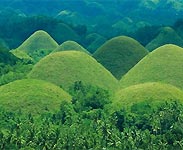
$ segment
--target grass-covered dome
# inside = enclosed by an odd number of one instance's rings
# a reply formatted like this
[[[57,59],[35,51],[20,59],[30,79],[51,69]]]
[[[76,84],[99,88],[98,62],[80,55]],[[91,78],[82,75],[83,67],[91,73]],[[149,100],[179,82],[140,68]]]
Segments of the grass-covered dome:
[[[94,54],[94,58],[103,65],[118,79],[119,79],[126,73],[139,61],[146,55],[148,54],[148,51],[139,43],[135,40],[129,37],[125,36],[120,36],[111,39],[104,43]]]
[[[148,83],[133,85],[126,88],[122,89],[117,92],[116,91],[115,97],[113,103],[114,108],[118,108],[119,109],[123,107],[128,107],[133,105],[140,104],[139,106],[143,106],[147,105],[154,106],[164,103],[168,101],[177,101],[183,102],[183,91],[174,86],[168,84],[164,84],[156,82],[148,82]]]
[[[157,48],[166,44],[175,44],[175,45],[183,47],[183,39],[177,34],[175,30],[170,27],[163,27],[160,31],[158,35],[149,43],[146,46],[146,48],[150,51],[151,51]]]
[[[47,56],[38,62],[33,68],[29,75],[28,74],[29,78],[42,79],[63,87],[64,89],[68,89],[75,81],[82,81],[82,82],[101,87],[105,89],[115,89],[117,84],[117,80],[113,77],[111,73],[108,71],[100,64],[93,58],[87,54],[83,52],[75,51],[61,51],[63,52],[59,52],[53,53]]]
[[[58,47],[58,45],[56,41],[46,32],[42,30],[39,30],[34,33],[26,40],[15,50],[18,51],[23,51],[27,53],[28,55],[34,59],[38,60],[48,54],[52,51]],[[16,55],[17,53],[18,52],[13,53]]]
[[[89,53],[86,49],[76,42],[74,41],[69,41],[71,40],[67,41],[64,42],[56,48],[53,52],[66,51],[71,50],[80,51],[84,52]]]
[[[160,82],[164,83],[171,84],[180,88],[183,89],[183,48],[171,44],[167,44],[158,48],[152,52],[144,58],[136,65],[121,79],[120,84],[121,87],[125,87],[136,84],[148,82]]]
[[[47,111],[52,112],[59,110],[61,102],[65,101],[69,101],[71,100],[71,96],[63,90],[57,86],[51,83],[49,83],[45,81],[30,79],[25,79],[23,80],[18,80],[2,86],[0,88],[0,106],[4,108],[5,109],[13,111],[18,111],[20,110],[20,108],[23,113],[27,113],[39,114],[47,112]]]

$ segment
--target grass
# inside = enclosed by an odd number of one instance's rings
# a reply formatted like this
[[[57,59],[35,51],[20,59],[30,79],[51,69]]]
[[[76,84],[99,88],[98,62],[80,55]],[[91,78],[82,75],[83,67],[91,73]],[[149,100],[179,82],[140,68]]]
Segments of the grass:
[[[60,44],[64,42],[70,40],[75,41],[79,42],[78,41],[80,38],[78,34],[69,26],[63,23],[60,23],[56,25],[53,25],[53,27],[51,31],[50,32],[54,39]]]
[[[158,35],[149,43],[147,44],[146,48],[150,51],[151,51],[157,48],[166,44],[174,44],[178,46],[183,47],[183,40],[176,32],[175,30],[170,27],[163,27],[160,31]]]
[[[171,44],[167,44],[158,48],[152,52],[144,58],[135,66],[122,78],[120,82],[120,86],[123,88],[131,85],[148,82],[159,82],[173,85],[179,88],[183,89],[183,48]]]
[[[98,86],[105,89],[114,90],[116,87],[118,82],[117,81],[112,75],[109,71],[108,71],[100,64],[93,58],[87,54],[83,52],[75,51],[61,51],[63,52],[59,52],[53,53],[47,56],[38,62],[33,68],[29,75],[28,74],[29,78],[33,78],[45,80],[53,83],[57,85],[62,87],[67,90],[75,81],[81,81],[87,84],[92,84],[90,85]]]
[[[143,106],[145,107],[146,105],[146,109],[148,108],[147,105],[154,106],[164,103],[167,101],[171,101],[178,100],[182,102],[183,102],[183,91],[174,86],[168,84],[164,84],[156,82],[149,82],[147,83],[139,84],[130,86],[126,88],[122,89],[117,92],[116,92],[113,104],[113,106],[115,109],[119,109],[123,107],[128,107],[134,105],[142,107]]]
[[[9,111],[18,111],[21,109],[22,112],[28,114],[28,113],[37,114],[41,114],[49,111],[52,112],[59,110],[61,102],[66,101],[70,101],[72,97],[60,88],[53,84],[44,81],[38,80],[29,79],[25,79],[23,80],[18,80],[5,85],[0,87],[0,105],[4,108]]]
[[[34,33],[26,40],[15,50],[19,51],[23,51],[27,53],[28,55],[34,59],[38,59],[35,57],[39,57],[39,55],[45,51],[46,54],[50,53],[52,51],[56,48],[58,47],[58,45],[54,39],[46,32],[42,30],[39,30]]]
[[[53,51],[53,52],[66,51],[71,50],[80,51],[84,52],[89,53],[86,49],[76,42],[74,41],[69,41],[71,40],[64,42]]]
[[[109,40],[100,47],[94,54],[94,58],[110,71],[117,79],[121,79],[122,76],[126,73],[139,61],[146,55],[148,54],[148,51],[139,43],[135,40],[129,37],[123,36],[118,36],[120,37],[111,38],[113,39]]]
[[[21,50],[16,49],[14,50],[9,51],[18,58],[26,60],[34,61],[33,60],[25,51],[21,51]]]

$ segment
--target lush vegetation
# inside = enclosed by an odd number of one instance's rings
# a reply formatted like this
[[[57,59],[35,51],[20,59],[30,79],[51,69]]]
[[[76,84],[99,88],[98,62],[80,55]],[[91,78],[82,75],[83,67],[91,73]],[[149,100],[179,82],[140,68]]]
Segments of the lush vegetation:
[[[140,112],[134,109],[128,110],[123,109],[113,112],[115,113],[109,114],[104,107],[110,103],[108,92],[99,88],[84,85],[80,82],[76,82],[70,90],[73,95],[72,103],[63,102],[60,106],[60,110],[55,113],[48,113],[36,116],[32,116],[31,113],[26,115],[20,112],[8,111],[2,108],[0,110],[0,149],[12,149],[16,150],[21,149],[63,149],[67,150],[72,149],[108,149],[115,150],[122,149],[126,150],[131,149],[174,149],[181,150],[183,147],[183,132],[182,128],[183,120],[183,108],[182,104],[175,102],[169,103],[165,103],[155,109],[148,107],[149,111]]]
[[[89,55],[83,52],[75,51],[61,51],[63,52],[59,52],[53,53],[40,60],[33,68],[29,75],[28,74],[29,78],[31,78],[40,79],[48,81],[60,86],[60,85],[67,91],[68,89],[74,82],[79,80],[85,83],[98,86],[104,88],[104,89],[115,90],[117,86],[118,82],[117,81],[108,70],[105,69],[105,68]]]
[[[148,54],[148,51],[139,43],[135,40],[129,37],[124,36],[120,36],[111,39],[102,45],[94,54],[94,56],[96,59],[98,61],[112,73],[117,79],[121,79],[122,76],[126,73],[139,61],[146,55]]]
[[[150,82],[160,82],[169,84],[173,85],[182,89],[183,87],[183,82],[182,77],[183,79],[182,72],[183,54],[183,50],[182,48],[175,45],[169,44],[163,46],[158,48],[145,57],[122,78],[120,82],[121,86],[121,87],[125,87],[141,83]]]

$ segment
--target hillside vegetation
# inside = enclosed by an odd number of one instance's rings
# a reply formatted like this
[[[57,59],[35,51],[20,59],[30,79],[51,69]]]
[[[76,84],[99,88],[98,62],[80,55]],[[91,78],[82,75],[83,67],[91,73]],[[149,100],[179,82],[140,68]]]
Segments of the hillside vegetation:
[[[43,81],[39,80],[25,79],[23,80],[18,80],[2,86],[0,88],[0,106],[4,108],[8,111],[17,112],[21,110],[23,114],[28,114],[30,113],[35,115],[38,114],[42,114],[49,111],[50,112],[58,111],[60,107],[61,102],[66,101],[70,102],[71,98],[72,97],[60,88],[53,84]]]
[[[94,58],[110,71],[117,79],[121,79],[122,76],[126,73],[139,61],[146,55],[148,54],[148,51],[139,43],[135,40],[129,37],[124,36],[120,36],[111,39],[104,43],[94,54]]]
[[[87,54],[83,52],[75,51],[61,51],[63,52],[58,52],[51,54],[47,56],[41,60],[34,66],[32,70],[28,76],[30,78],[40,79],[48,81],[53,83],[64,88],[64,89],[68,89],[75,81],[81,81],[88,84],[95,85],[101,87],[105,89],[114,90],[116,87],[118,82],[117,81],[112,75],[109,71],[108,71],[100,64],[97,61]]]
[[[64,42],[56,48],[53,52],[64,51],[72,50],[85,52],[88,53],[89,53],[86,49],[76,42],[74,41],[66,41]]]
[[[171,44],[167,44],[158,48],[152,52],[144,58],[135,66],[121,79],[120,84],[121,87],[125,87],[136,84],[148,82],[158,82],[170,84],[182,89],[183,89],[183,71],[182,73],[183,67],[183,48]]]
[[[43,57],[48,54],[56,48],[58,47],[58,45],[54,39],[46,32],[42,30],[39,30],[34,33],[26,40],[15,50],[18,51],[22,51],[26,52],[29,56],[36,60],[38,60],[42,58]],[[17,54],[17,52],[13,53],[16,54]]]
[[[136,105],[140,112],[141,111],[148,111],[149,107],[157,106],[162,104],[168,101],[171,101],[178,100],[183,103],[183,91],[171,85],[159,83],[157,82],[146,82],[148,83],[139,84],[130,86],[126,88],[120,90],[116,92],[116,94],[113,103],[114,108],[117,108],[118,110],[124,107],[130,108],[130,106],[135,105]]]

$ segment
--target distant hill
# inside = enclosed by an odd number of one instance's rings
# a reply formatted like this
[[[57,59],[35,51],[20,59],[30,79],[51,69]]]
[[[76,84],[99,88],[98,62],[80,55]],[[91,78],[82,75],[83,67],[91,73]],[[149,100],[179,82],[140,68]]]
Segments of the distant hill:
[[[51,82],[64,88],[68,90],[69,87],[76,81],[82,81],[82,82],[107,89],[113,90],[115,89],[117,84],[117,80],[113,77],[111,73],[108,71],[100,64],[97,61],[87,54],[83,52],[75,51],[61,51],[63,52],[59,52],[53,53],[47,56],[38,62],[33,68],[29,75],[29,78],[33,78],[45,80]]]
[[[79,35],[68,25],[63,23],[58,23],[60,24],[53,25],[52,31],[51,29],[50,32],[50,36],[51,34],[53,38],[60,44],[66,41],[70,40],[78,42],[80,39]]]
[[[150,82],[158,82],[170,84],[180,88],[183,89],[183,48],[171,44],[167,44],[158,48],[145,57],[136,65],[121,79],[120,83],[121,87],[125,87],[141,83]]]
[[[175,30],[174,30],[170,27],[163,27],[160,31],[158,35],[149,43],[146,46],[147,49],[151,51],[157,48],[166,44],[174,44],[178,46],[183,47],[183,39],[177,34]]]
[[[152,107],[166,102],[167,101],[171,101],[178,100],[182,102],[183,102],[183,91],[174,86],[168,84],[164,84],[156,82],[146,82],[148,83],[139,84],[130,86],[126,88],[122,89],[117,92],[116,93],[115,97],[114,102],[115,107],[120,108],[124,107],[128,107],[134,105],[142,104],[148,108],[148,105],[152,106]]]
[[[72,50],[85,52],[88,53],[89,53],[86,49],[76,42],[74,41],[68,41],[64,42],[56,48],[53,52],[64,51]]]
[[[25,79],[23,80],[18,80],[2,86],[0,88],[0,106],[7,110],[12,112],[16,111],[17,112],[21,109],[22,112],[27,114],[31,113],[35,115],[36,114],[41,114],[47,112],[51,112],[58,111],[60,107],[61,102],[66,101],[70,101],[72,97],[60,88],[53,84],[43,81],[39,80]]]
[[[129,37],[125,36],[120,36],[111,39],[104,43],[94,54],[94,58],[110,71],[117,79],[121,79],[122,76],[126,73],[139,61],[146,55],[148,54],[148,51],[139,43],[135,40]]]
[[[39,30],[34,33],[26,40],[15,50],[19,51],[23,51],[27,53],[28,55],[34,59],[38,60],[48,54],[56,48],[58,47],[58,45],[54,39],[46,32],[42,30]]]
[[[88,35],[85,37],[85,42],[87,46],[88,51],[91,51],[89,52],[94,53],[99,47],[105,43],[107,39],[99,34],[95,33],[92,33]]]

